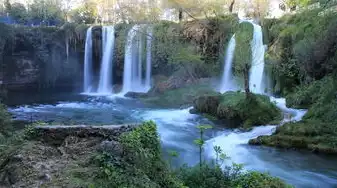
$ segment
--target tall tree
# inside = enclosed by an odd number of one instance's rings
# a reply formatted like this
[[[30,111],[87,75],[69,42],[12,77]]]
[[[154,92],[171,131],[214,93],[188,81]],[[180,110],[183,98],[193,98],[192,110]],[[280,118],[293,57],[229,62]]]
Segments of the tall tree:
[[[238,28],[235,35],[237,44],[237,46],[235,50],[235,59],[234,68],[236,73],[242,75],[244,79],[244,86],[247,98],[248,96],[249,98],[251,91],[250,93],[249,82],[249,71],[252,65],[252,57],[251,42],[253,38],[253,26],[251,23],[247,22],[243,22],[238,25]]]

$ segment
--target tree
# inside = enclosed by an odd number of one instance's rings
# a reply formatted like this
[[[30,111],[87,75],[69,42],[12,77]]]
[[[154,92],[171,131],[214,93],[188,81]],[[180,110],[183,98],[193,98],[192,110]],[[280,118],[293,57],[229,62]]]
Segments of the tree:
[[[15,3],[9,6],[8,5],[6,6],[11,8],[7,9],[8,14],[19,23],[24,23],[26,19],[27,15],[27,11],[24,5],[20,3]]]
[[[251,67],[252,57],[251,42],[253,38],[253,29],[254,29],[252,24],[248,22],[243,22],[238,25],[238,27],[237,31],[235,35],[237,46],[235,50],[235,59],[234,68],[237,73],[242,75],[244,79],[244,85],[247,98],[248,97],[250,96],[251,92],[250,93],[249,82],[249,71]]]
[[[61,1],[59,0],[34,0],[32,4],[29,5],[29,15],[30,19],[34,22],[40,22],[44,23],[48,25],[54,25],[60,22],[63,22],[64,18],[63,16],[62,9]]]
[[[285,0],[285,3],[288,8],[293,11],[297,9],[297,7],[304,7],[308,6],[311,1],[312,0]]]
[[[90,24],[94,23],[98,21],[98,13],[96,8],[97,4],[95,2],[86,0],[81,6],[71,11],[71,19],[73,22],[80,23]]]

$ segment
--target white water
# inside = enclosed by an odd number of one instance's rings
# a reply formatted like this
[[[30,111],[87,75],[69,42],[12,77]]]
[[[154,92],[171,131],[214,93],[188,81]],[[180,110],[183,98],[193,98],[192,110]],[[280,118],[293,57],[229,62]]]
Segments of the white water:
[[[225,62],[223,75],[221,85],[220,92],[223,93],[227,91],[230,91],[234,89],[233,79],[232,68],[232,64],[234,56],[236,44],[235,35],[233,35],[228,44],[228,45],[225,56]]]
[[[137,34],[138,30],[140,26],[138,25],[134,25],[128,33],[127,38],[125,49],[124,69],[123,76],[123,84],[122,93],[126,93],[130,91],[132,91],[132,82],[134,81],[133,78],[132,72],[133,66],[133,41]]]
[[[100,73],[99,85],[98,88],[97,93],[104,94],[108,94],[112,93],[112,76],[113,60],[113,56],[115,37],[115,31],[113,26],[103,26],[102,35],[102,40],[103,46],[102,51],[103,49],[103,54]]]
[[[145,88],[147,91],[150,90],[151,86],[151,77],[152,53],[152,38],[153,36],[152,31],[152,27],[149,27],[147,32],[147,36],[146,53],[146,73],[145,84]]]
[[[84,71],[84,92],[88,93],[91,92],[92,86],[92,27],[89,27],[86,34],[85,50],[85,54]]]
[[[263,82],[264,68],[264,61],[265,47],[263,44],[263,35],[261,26],[253,23],[252,24],[254,27],[253,39],[251,43],[252,53],[252,65],[250,70],[250,74],[249,83],[250,89],[253,93],[257,93],[261,94],[265,93],[264,90],[265,90]]]
[[[124,71],[123,76],[123,83],[122,94],[126,94],[128,92],[146,92],[149,90],[151,77],[151,51],[150,52],[147,50],[151,50],[151,41],[147,38],[146,46],[150,48],[147,48],[146,58],[147,57],[146,64],[147,62],[146,69],[146,76],[144,82],[143,75],[143,51],[144,47],[143,38],[143,31],[141,31],[142,27],[139,25],[135,25],[129,32],[127,38],[127,43],[125,47]]]
[[[216,155],[213,149],[214,146],[220,146],[225,153],[231,158],[232,162],[245,164],[248,169],[254,165],[255,169],[256,164],[260,164],[264,162],[259,160],[255,155],[254,157],[244,145],[247,145],[249,140],[263,135],[269,135],[273,134],[277,127],[273,125],[268,125],[266,126],[262,126],[256,127],[252,130],[248,132],[232,131],[234,132],[226,132],[212,139],[208,140],[205,148],[206,152],[210,157],[215,158]],[[281,109],[283,113],[291,114],[290,118],[285,118],[282,123],[293,121],[300,121],[305,114],[307,110],[301,110],[289,108],[286,107],[285,99],[281,98],[277,98],[271,97],[271,102],[275,102],[277,107]],[[261,170],[266,170],[265,168]]]

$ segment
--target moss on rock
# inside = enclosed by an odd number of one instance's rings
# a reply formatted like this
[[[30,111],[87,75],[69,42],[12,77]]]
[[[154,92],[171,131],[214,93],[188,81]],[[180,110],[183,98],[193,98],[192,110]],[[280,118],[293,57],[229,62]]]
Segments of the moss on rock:
[[[279,109],[270,101],[268,97],[261,95],[252,95],[252,97],[247,99],[245,93],[237,92],[227,92],[223,94],[204,96],[200,97],[195,101],[194,106],[196,110],[200,113],[206,113],[221,119],[233,121],[238,123],[238,128],[239,126],[250,127],[256,125],[264,125],[276,120],[281,120],[281,113]]]
[[[255,139],[250,140],[248,144],[257,145],[263,145],[283,148],[287,148],[306,149],[315,152],[324,153],[337,154],[337,123],[326,123],[319,121],[309,120],[305,120],[300,122],[294,123],[288,123],[280,127],[278,127],[274,135],[270,136],[261,136]]]

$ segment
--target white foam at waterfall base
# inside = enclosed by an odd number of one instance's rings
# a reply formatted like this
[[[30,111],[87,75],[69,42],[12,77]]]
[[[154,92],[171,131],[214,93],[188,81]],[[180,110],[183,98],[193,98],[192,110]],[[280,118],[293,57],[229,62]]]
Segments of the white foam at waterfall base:
[[[248,168],[253,164],[260,164],[260,159],[250,153],[250,151],[245,147],[248,143],[249,140],[263,135],[269,135],[273,134],[277,127],[272,125],[265,126],[261,126],[253,128],[250,132],[242,132],[238,130],[230,133],[225,132],[214,138],[209,140],[206,142],[205,151],[208,156],[212,158],[216,158],[216,154],[213,148],[215,146],[220,146],[221,148],[231,159],[226,165],[231,164],[231,162],[240,163],[248,166]],[[282,123],[293,121],[300,121],[305,114],[307,110],[301,110],[289,108],[286,107],[285,99],[279,98],[270,97],[271,102],[275,102],[275,104],[282,112],[291,114],[293,118],[289,119],[284,119]],[[256,168],[256,165],[253,166]]]
[[[183,139],[187,137],[188,131],[193,135],[195,131],[191,127],[195,126],[194,119],[199,116],[189,113],[190,108],[186,109],[178,110],[169,109],[165,110],[146,110],[134,115],[143,120],[152,120],[156,122],[161,141],[167,146],[173,146],[179,148],[184,148],[185,150],[194,149],[196,148],[192,144],[184,142],[180,142],[177,140]]]
[[[103,94],[111,94],[112,92],[112,80],[113,56],[115,37],[115,31],[113,26],[103,26],[103,43],[104,45],[103,50],[103,54],[101,66],[99,84],[98,88],[97,93]]]
[[[89,27],[86,33],[85,49],[84,66],[84,87],[83,85],[84,92],[89,93],[92,91],[92,70],[93,72],[92,67],[92,27]]]

